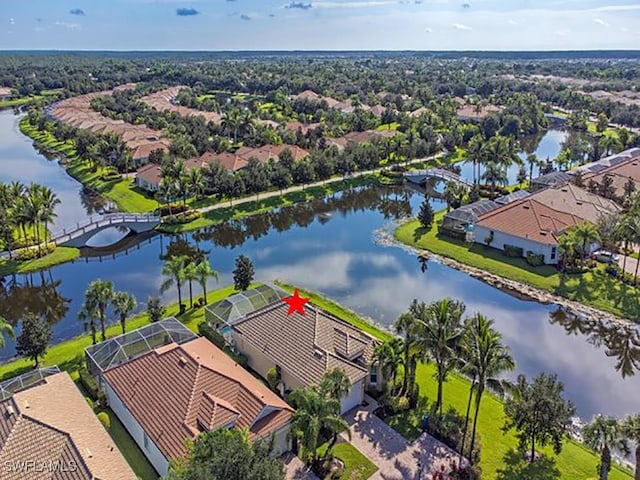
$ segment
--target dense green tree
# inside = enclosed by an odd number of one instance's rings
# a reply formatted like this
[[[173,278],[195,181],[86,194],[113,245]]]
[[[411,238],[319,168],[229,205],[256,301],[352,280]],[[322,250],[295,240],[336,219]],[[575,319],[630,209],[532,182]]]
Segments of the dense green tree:
[[[429,198],[426,196],[420,206],[420,209],[418,215],[418,219],[423,227],[427,229],[431,229],[434,220],[435,214],[431,205]]]
[[[146,305],[146,309],[150,322],[154,323],[162,320],[166,312],[166,307],[161,303],[161,299],[157,296],[149,296]]]
[[[612,417],[605,417],[601,415],[597,415],[591,422],[582,429],[582,433],[586,444],[595,451],[600,453],[600,463],[598,467],[599,480],[607,480],[611,467],[611,448],[627,453],[628,448],[620,427],[618,420]]]
[[[167,480],[239,480],[244,479],[267,480],[284,480],[285,476],[283,460],[270,454],[272,449],[269,441],[265,441],[250,443],[247,430],[221,428],[200,434],[189,447],[187,458],[181,462],[174,462]]]
[[[36,369],[39,365],[39,360],[46,352],[52,336],[51,328],[47,322],[31,312],[27,312],[22,320],[22,328],[21,332],[16,339],[16,353],[34,360]]]
[[[254,277],[255,273],[253,264],[247,256],[243,255],[239,255],[235,261],[235,268],[233,272],[234,285],[235,289],[244,291],[248,289]]]
[[[560,454],[563,440],[568,431],[572,416],[576,414],[572,402],[563,399],[564,386],[557,378],[556,374],[548,375],[542,373],[535,377],[532,383],[528,383],[524,375],[519,375],[509,398],[505,401],[505,409],[506,419],[504,431],[515,429],[518,433],[520,447],[523,451],[530,445],[530,461],[534,462],[536,445],[542,447],[551,444],[556,454]]]

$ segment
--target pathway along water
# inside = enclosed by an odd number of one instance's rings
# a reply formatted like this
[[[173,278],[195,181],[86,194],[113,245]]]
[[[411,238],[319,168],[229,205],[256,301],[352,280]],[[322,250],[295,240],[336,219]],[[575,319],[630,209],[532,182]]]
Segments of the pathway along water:
[[[549,320],[556,307],[515,298],[463,273],[433,261],[422,262],[404,249],[377,244],[374,232],[394,219],[416,211],[422,195],[409,191],[369,188],[341,194],[331,198],[225,224],[181,238],[206,251],[211,262],[221,275],[220,285],[230,283],[235,257],[242,252],[254,260],[258,280],[266,281],[277,278],[318,291],[384,325],[390,325],[414,298],[428,301],[450,296],[464,301],[470,314],[479,311],[494,319],[506,342],[512,349],[518,365],[517,373],[556,372],[565,383],[568,395],[576,404],[580,415],[587,418],[597,412],[620,415],[636,411],[640,375],[623,378],[616,368],[617,358],[606,354],[606,344],[624,337],[615,331],[587,325],[577,326],[561,315],[555,315],[554,324]],[[41,313],[54,323],[55,342],[79,334],[83,328],[77,317],[84,291],[91,280],[101,278],[113,281],[117,290],[131,291],[140,301],[157,292],[162,281],[160,255],[174,238],[159,235],[143,242],[115,260],[109,257],[85,259],[56,267],[47,272],[7,278],[0,285],[0,313],[15,322],[28,307]],[[13,343],[9,343],[2,353],[3,359],[14,355]],[[163,296],[167,302],[176,300],[177,293],[172,289]],[[32,152],[24,154],[43,160]],[[1,138],[8,138],[5,129]]]

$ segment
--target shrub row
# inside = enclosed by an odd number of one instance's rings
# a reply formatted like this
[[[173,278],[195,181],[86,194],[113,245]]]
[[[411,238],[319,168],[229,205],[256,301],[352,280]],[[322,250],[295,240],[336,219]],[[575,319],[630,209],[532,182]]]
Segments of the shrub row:
[[[42,248],[31,247],[33,248],[26,248],[20,249],[14,252],[14,260],[21,262],[35,259],[43,257],[55,251],[56,247],[55,243],[49,243],[47,244],[40,247]]]
[[[535,267],[538,266],[542,266],[544,263],[544,256],[541,254],[535,254],[535,253],[531,251],[527,251],[526,256],[526,260],[528,264]]]
[[[176,204],[171,204],[163,205],[155,209],[154,213],[161,216],[174,215],[180,213],[185,212],[190,209],[188,206],[181,203]]]
[[[523,257],[524,252],[523,248],[512,245],[506,244],[505,243],[503,247],[504,253],[507,257],[515,258],[519,258]]]
[[[81,384],[84,388],[92,400],[97,402],[98,404],[102,406],[106,405],[106,399],[105,395],[103,391],[100,387],[97,381],[85,367],[78,369],[79,375],[79,379]]]
[[[192,210],[194,211],[190,211],[164,217],[163,222],[169,225],[179,224],[183,224],[191,222],[201,217],[201,213],[196,210]]]

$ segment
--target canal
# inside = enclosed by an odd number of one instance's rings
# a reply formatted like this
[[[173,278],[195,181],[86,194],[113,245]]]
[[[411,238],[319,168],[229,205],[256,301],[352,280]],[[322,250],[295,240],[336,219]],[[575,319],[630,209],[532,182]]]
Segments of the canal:
[[[44,272],[5,278],[0,284],[0,314],[17,323],[27,309],[34,310],[47,318],[53,326],[55,342],[81,334],[84,326],[77,318],[87,284],[97,278],[112,280],[117,290],[131,291],[142,305],[149,295],[156,295],[163,280],[161,255],[172,241],[185,240],[205,251],[215,269],[220,272],[220,285],[230,284],[236,256],[243,253],[254,261],[257,280],[279,279],[318,291],[382,325],[389,326],[414,298],[429,301],[448,296],[463,300],[469,314],[479,311],[494,319],[517,360],[517,373],[534,375],[542,371],[557,373],[582,417],[588,418],[598,412],[619,416],[636,411],[640,376],[622,375],[616,365],[640,354],[632,341],[638,341],[638,331],[575,322],[561,313],[555,305],[545,305],[516,298],[436,261],[421,262],[413,253],[380,240],[379,230],[416,210],[423,198],[418,192],[398,189],[362,188],[327,198],[224,224],[180,237],[154,236],[113,257],[109,256],[86,258]],[[16,178],[29,181],[14,164],[29,165],[28,171],[46,172],[32,179],[54,187],[69,210],[60,216],[72,222],[83,215],[80,189],[59,166],[37,154],[14,128],[15,118],[0,113],[0,181],[10,179],[8,171]],[[9,358],[15,354],[13,343],[8,341],[1,358]],[[165,302],[175,301],[178,293],[173,289],[162,295]],[[434,209],[444,208],[442,203],[435,201]]]

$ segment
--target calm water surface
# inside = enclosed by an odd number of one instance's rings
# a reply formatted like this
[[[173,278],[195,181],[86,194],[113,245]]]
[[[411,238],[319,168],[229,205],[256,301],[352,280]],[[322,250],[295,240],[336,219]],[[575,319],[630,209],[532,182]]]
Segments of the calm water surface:
[[[338,195],[334,198],[218,226],[183,238],[207,251],[210,261],[221,274],[220,285],[230,284],[234,258],[242,252],[254,261],[258,280],[280,279],[319,291],[383,325],[390,325],[414,298],[429,301],[449,296],[461,299],[467,306],[467,314],[480,311],[494,319],[516,359],[519,373],[533,375],[541,371],[556,372],[565,383],[568,395],[576,403],[580,416],[589,417],[598,411],[615,416],[637,411],[637,393],[640,389],[640,375],[623,378],[616,369],[617,357],[606,355],[609,332],[583,323],[578,330],[568,319],[556,314],[556,323],[551,323],[550,316],[558,308],[515,298],[431,259],[424,268],[413,253],[379,241],[378,229],[390,225],[394,218],[417,210],[422,195],[408,191],[394,192],[370,188]],[[84,291],[90,281],[99,278],[113,280],[116,289],[131,291],[141,301],[158,292],[162,280],[160,255],[175,238],[158,235],[139,244],[116,258],[89,258],[56,267],[46,272],[7,278],[0,284],[0,313],[15,322],[28,307],[41,313],[52,323],[56,342],[77,335],[84,329],[77,317]],[[45,183],[62,169],[35,154],[28,142],[16,141],[12,123],[2,114],[0,120],[0,152],[9,152],[13,161],[2,158],[0,178],[7,179],[4,164],[22,162],[41,163],[40,170],[53,169],[39,179]],[[1,353],[4,359],[14,355],[14,345],[10,343]],[[165,302],[175,301],[177,293],[173,289],[164,295]],[[66,190],[73,203],[72,187]],[[433,207],[442,208],[441,202]]]

